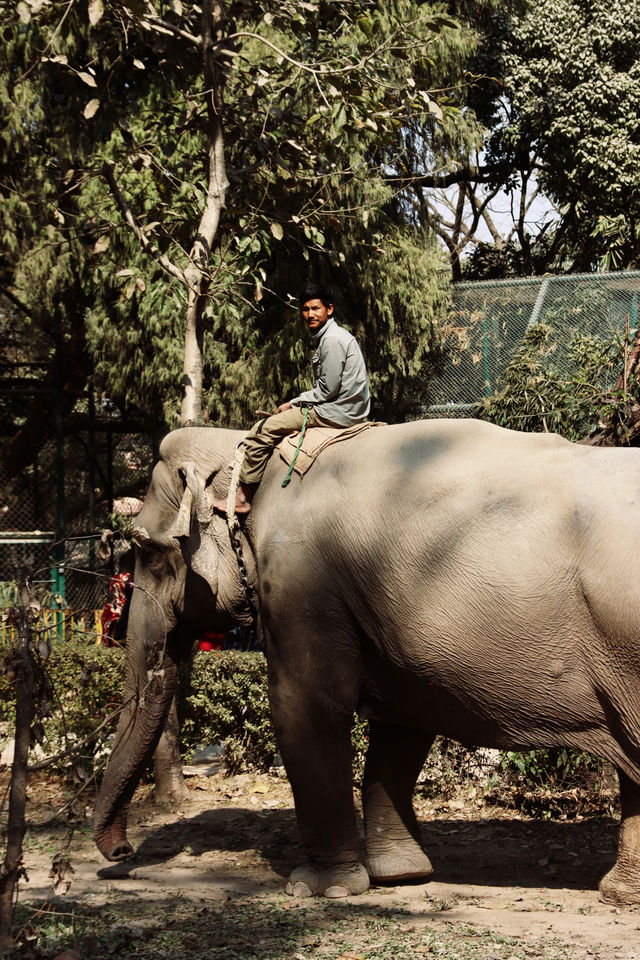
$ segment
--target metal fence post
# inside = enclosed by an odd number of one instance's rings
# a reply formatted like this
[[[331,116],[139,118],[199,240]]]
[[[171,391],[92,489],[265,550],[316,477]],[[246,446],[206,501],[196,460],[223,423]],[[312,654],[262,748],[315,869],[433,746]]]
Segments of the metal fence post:
[[[65,503],[64,429],[62,399],[62,351],[61,342],[62,332],[59,320],[56,329],[55,361],[55,411],[56,457],[56,487],[57,491],[56,514],[56,530],[53,561],[54,560],[53,580],[57,607],[64,607],[65,590],[64,573],[65,547],[64,541],[65,529],[64,507]],[[59,610],[56,614],[56,628],[59,640],[63,639],[63,613]]]

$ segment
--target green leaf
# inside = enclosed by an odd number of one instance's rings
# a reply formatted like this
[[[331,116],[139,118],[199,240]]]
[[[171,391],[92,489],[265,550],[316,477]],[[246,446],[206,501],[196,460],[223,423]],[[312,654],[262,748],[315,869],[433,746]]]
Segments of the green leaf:
[[[282,225],[277,222],[271,223],[270,230],[272,235],[275,239],[279,241],[283,239],[284,233]]]
[[[86,119],[89,119],[95,115],[98,110],[100,106],[100,99],[91,99],[87,104],[84,109],[83,114]]]
[[[29,8],[26,3],[22,2],[17,4],[16,10],[23,24],[29,24],[31,17],[31,13]]]
[[[123,4],[134,14],[140,16],[144,15],[145,11],[145,6],[142,0],[123,0]]]
[[[357,23],[369,39],[373,36],[373,25],[370,17],[364,14],[357,17]]]
[[[100,21],[104,13],[103,0],[89,0],[88,7],[88,15],[91,25],[94,26]]]
[[[77,75],[84,83],[92,87],[98,87],[95,79],[91,74],[84,72],[79,72]]]

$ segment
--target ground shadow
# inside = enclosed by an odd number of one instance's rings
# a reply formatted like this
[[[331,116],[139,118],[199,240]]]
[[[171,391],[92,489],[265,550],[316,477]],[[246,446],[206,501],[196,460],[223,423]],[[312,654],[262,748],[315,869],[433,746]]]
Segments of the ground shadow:
[[[478,821],[435,821],[422,824],[423,839],[434,868],[434,878],[442,882],[489,886],[509,886],[584,889],[596,889],[601,878],[615,863],[618,827],[611,819],[593,819],[577,822],[487,820]]]
[[[73,946],[84,956],[101,957],[116,956],[121,960],[128,960],[151,955],[150,948],[159,956],[170,957],[195,955],[234,960],[238,958],[258,957],[262,960],[280,960],[284,957],[309,956],[320,950],[322,956],[338,956],[347,948],[357,947],[357,956],[379,947],[382,936],[386,956],[405,955],[408,933],[403,922],[405,911],[395,905],[391,908],[316,898],[312,903],[288,901],[286,906],[256,897],[230,897],[221,903],[185,901],[178,889],[176,895],[152,900],[142,896],[121,898],[107,911],[78,902],[74,904],[75,940],[55,944],[58,950]],[[411,935],[416,946],[431,942],[434,935],[428,930]],[[53,904],[50,913],[59,909],[66,911],[59,916],[66,918],[72,901],[66,898]],[[20,923],[33,913],[29,905],[21,904]],[[449,933],[451,947],[459,947],[459,931]],[[442,931],[438,936],[440,941],[449,935]]]
[[[487,819],[482,821],[440,820],[421,823],[424,843],[434,867],[434,879],[441,882],[488,886],[507,886],[596,889],[599,881],[616,860],[617,825],[610,819],[592,819],[579,822],[551,822]],[[138,867],[166,863],[186,848],[195,858],[210,851],[229,852],[255,850],[267,861],[274,872],[283,877],[304,858],[292,810],[257,811],[248,809],[226,808],[208,811],[152,830],[139,846],[134,857],[125,863],[105,867],[97,872],[102,879],[124,878]]]

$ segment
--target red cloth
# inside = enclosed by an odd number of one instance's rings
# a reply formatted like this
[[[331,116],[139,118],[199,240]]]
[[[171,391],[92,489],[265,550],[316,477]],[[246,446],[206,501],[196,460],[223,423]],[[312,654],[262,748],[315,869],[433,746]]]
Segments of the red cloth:
[[[224,636],[223,634],[210,631],[203,634],[199,639],[198,644],[198,649],[204,651],[221,650],[223,646]]]
[[[107,646],[113,646],[112,636],[114,628],[122,613],[126,599],[127,591],[127,585],[131,579],[131,574],[127,573],[119,573],[112,577],[109,584],[109,590],[112,595],[111,600],[106,602],[101,613],[102,639],[103,644]]]

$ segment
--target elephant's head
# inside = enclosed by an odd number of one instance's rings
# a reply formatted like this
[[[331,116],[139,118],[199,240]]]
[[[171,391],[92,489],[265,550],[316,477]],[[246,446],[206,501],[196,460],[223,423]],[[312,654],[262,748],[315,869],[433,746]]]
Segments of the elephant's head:
[[[127,806],[159,740],[175,690],[179,663],[188,657],[195,641],[206,629],[226,629],[232,622],[249,623],[251,618],[225,518],[212,511],[212,499],[224,495],[229,482],[235,447],[242,435],[233,431],[190,428],[171,433],[161,445],[161,459],[154,469],[152,481],[134,531],[137,558],[127,632],[124,704],[114,743],[96,805],[94,832],[99,849],[110,860],[122,860],[133,852],[126,838]],[[244,553],[250,579],[255,579],[255,565],[246,539]]]

